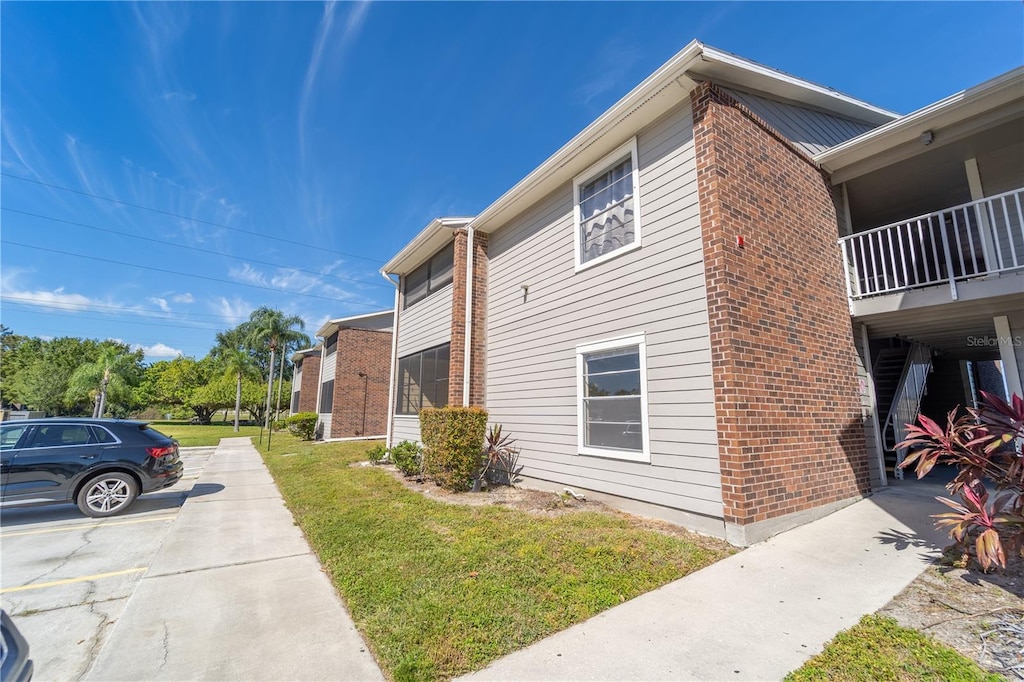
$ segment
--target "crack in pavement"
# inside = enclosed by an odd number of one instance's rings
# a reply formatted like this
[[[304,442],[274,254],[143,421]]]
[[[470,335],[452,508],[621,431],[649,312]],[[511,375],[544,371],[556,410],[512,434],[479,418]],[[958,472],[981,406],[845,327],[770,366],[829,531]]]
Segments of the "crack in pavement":
[[[243,566],[287,559],[313,555],[312,551],[300,553],[260,559],[220,564],[188,569],[166,573],[155,573],[150,570],[143,579],[148,580],[156,578],[175,576],[223,568],[232,567]]]
[[[33,584],[39,582],[43,582],[42,579],[52,575],[60,570],[64,567],[81,551],[92,543],[90,536],[95,530],[103,527],[103,523],[85,529],[81,539],[81,544],[65,556],[63,558],[58,565],[38,576],[29,584]]]

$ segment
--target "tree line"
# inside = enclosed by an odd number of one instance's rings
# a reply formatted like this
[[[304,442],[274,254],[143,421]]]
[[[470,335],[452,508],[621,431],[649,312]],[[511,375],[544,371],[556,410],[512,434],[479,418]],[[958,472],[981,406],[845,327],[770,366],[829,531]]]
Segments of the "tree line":
[[[146,364],[142,350],[133,350],[122,342],[66,337],[47,339],[20,335],[0,325],[0,405],[43,411],[49,416],[101,416],[124,417],[154,412],[188,416],[200,423],[208,424],[217,411],[235,408],[235,429],[243,409],[257,422],[267,422],[290,397],[291,365],[285,361],[290,352],[312,345],[303,320],[266,306],[253,311],[247,321],[217,334],[215,344],[203,359],[185,356]]]

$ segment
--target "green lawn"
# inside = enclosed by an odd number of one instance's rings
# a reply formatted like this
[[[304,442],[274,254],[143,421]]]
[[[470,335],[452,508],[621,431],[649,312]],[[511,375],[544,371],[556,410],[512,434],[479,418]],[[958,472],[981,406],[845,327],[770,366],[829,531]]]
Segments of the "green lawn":
[[[545,518],[498,506],[471,507],[434,501],[407,489],[381,468],[349,466],[363,459],[369,443],[302,444],[288,435],[275,434],[272,451],[263,455],[288,504],[388,677],[398,680],[440,680],[473,670],[597,613],[723,558],[728,552],[721,543],[695,538],[691,541],[639,528],[624,517],[588,512]]]
[[[151,426],[162,433],[177,439],[181,447],[210,446],[217,446],[221,438],[245,436],[255,436],[254,443],[258,442],[260,426],[241,426],[238,433],[233,432],[233,422],[224,423],[214,422],[209,425],[195,425],[180,421],[150,421]],[[278,437],[279,433],[275,433],[274,438]],[[264,439],[266,439],[266,431],[264,431]]]
[[[822,652],[786,678],[786,682],[834,681],[839,682],[908,681],[945,680],[997,682],[1005,678],[987,672],[957,652],[914,630],[900,627],[893,619],[875,615],[864,616],[856,626],[837,635]]]

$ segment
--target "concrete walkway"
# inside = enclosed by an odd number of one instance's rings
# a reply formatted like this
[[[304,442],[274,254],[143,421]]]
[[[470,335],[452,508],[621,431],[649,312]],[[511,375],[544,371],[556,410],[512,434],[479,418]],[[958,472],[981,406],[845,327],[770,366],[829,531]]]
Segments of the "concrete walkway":
[[[248,438],[225,438],[210,459],[153,562],[135,590],[86,678],[92,680],[378,680],[384,678],[294,521],[255,448]]]
[[[779,535],[698,572],[624,604],[497,661],[484,670],[461,679],[472,680],[778,680],[800,666],[838,632],[855,624],[863,615],[877,611],[919,575],[947,541],[927,516],[943,510],[931,497],[944,492],[940,485],[907,481],[819,520]]]

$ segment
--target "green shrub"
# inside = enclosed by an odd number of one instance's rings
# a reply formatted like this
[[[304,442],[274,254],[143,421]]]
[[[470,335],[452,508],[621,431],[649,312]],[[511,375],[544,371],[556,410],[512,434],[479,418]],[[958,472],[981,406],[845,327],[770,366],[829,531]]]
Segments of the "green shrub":
[[[444,488],[453,491],[464,491],[469,489],[480,473],[488,414],[486,410],[475,407],[446,407],[442,408],[425,408],[420,413],[421,437],[424,444],[424,473]]]
[[[387,453],[391,460],[400,471],[407,477],[420,475],[422,472],[422,450],[418,444],[410,441],[404,441],[391,447]]]
[[[376,465],[380,463],[387,455],[387,450],[383,444],[377,444],[367,452],[368,459],[371,464]]]
[[[290,416],[284,421],[287,426],[289,433],[303,440],[313,440],[316,431],[317,421],[317,414],[312,412],[302,412]]]
[[[271,427],[274,431],[281,431],[289,427],[288,418],[276,420],[272,422]]]

